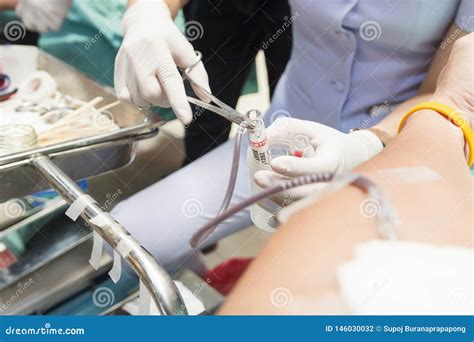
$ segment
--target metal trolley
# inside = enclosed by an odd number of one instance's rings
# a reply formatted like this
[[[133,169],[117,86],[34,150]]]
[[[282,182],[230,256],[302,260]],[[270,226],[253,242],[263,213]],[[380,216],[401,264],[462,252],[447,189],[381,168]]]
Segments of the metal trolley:
[[[150,116],[130,105],[124,103],[110,110],[120,129],[103,134],[44,147],[36,148],[0,157],[0,203],[53,187],[69,205],[85,194],[75,182],[118,169],[131,163],[135,158],[137,141],[152,137],[158,133],[159,127],[164,121],[157,116]],[[89,225],[113,248],[121,255],[141,279],[149,292],[160,313],[164,315],[187,314],[183,300],[172,278],[158,261],[128,233],[125,228],[113,219],[110,215],[106,215],[107,223],[101,228],[93,224]],[[45,70],[57,80],[59,90],[66,94],[83,99],[101,96],[108,102],[114,102],[116,98],[111,90],[89,79],[71,67],[42,51],[38,51],[38,65],[40,70]],[[89,203],[80,216],[87,221],[105,212],[96,203]],[[128,239],[130,252],[124,255],[116,246],[124,239]]]

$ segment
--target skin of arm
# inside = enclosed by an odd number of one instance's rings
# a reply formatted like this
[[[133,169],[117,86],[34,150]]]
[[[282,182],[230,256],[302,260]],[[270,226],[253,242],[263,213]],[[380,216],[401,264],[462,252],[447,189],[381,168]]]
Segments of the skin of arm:
[[[422,102],[428,101],[432,100],[433,93],[436,87],[436,82],[441,71],[445,65],[451,52],[454,42],[469,33],[463,31],[455,25],[453,23],[447,32],[443,41],[447,43],[442,45],[444,46],[438,49],[428,71],[427,76],[424,81],[419,90],[419,94],[412,98],[405,101],[399,105],[388,115],[380,122],[373,127],[379,129],[389,134],[392,138],[396,135],[399,123],[403,116],[409,109]],[[447,40],[452,34],[456,38]]]
[[[0,9],[4,10],[7,9],[13,9],[15,8],[18,1],[16,0],[1,0],[0,3]]]
[[[363,216],[360,208],[367,195],[355,187],[347,187],[337,193],[331,195],[297,213],[276,232],[239,282],[221,310],[220,314],[324,314],[346,312],[342,305],[329,299],[338,298],[336,270],[339,265],[350,260],[355,246],[364,241],[378,239],[374,220]],[[377,156],[355,170],[372,178],[392,202],[398,213],[401,224],[399,235],[400,240],[420,241],[434,244],[472,246],[472,219],[473,215],[472,180],[463,152],[463,139],[460,131],[439,114],[429,111],[420,111],[413,115],[399,136]],[[429,167],[441,176],[441,180],[416,183],[394,183],[384,177],[377,176],[377,170],[411,165],[421,165]],[[272,305],[272,292],[280,288],[286,288],[291,294],[291,302],[284,307]]]
[[[164,1],[168,6],[169,7],[173,18],[175,18],[179,11],[184,5],[187,1],[181,0],[164,0]],[[133,5],[137,0],[128,0],[128,5],[129,7]]]

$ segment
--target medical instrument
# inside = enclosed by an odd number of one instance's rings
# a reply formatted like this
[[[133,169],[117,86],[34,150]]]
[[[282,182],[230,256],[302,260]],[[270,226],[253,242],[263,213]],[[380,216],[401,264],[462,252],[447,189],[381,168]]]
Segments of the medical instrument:
[[[15,111],[20,113],[25,112],[33,112],[38,114],[42,116],[47,114],[47,117],[52,116],[55,114],[64,115],[70,111],[77,109],[82,106],[84,102],[73,97],[68,95],[62,94],[61,92],[57,91],[51,98],[45,99],[39,103],[31,101],[24,101],[16,107],[15,106]]]
[[[92,177],[128,165],[135,156],[137,141],[155,136],[158,132],[158,127],[165,122],[157,115],[150,117],[132,106],[122,103],[109,109],[119,129],[104,132],[88,137],[64,141],[41,147],[34,147],[0,156],[0,202],[6,202],[13,198],[21,198],[30,194],[53,187],[69,205],[85,195],[82,189],[77,186],[75,181]],[[127,232],[123,226],[108,215],[105,224],[102,228],[90,223],[90,227],[95,231],[113,248],[117,248],[121,241],[127,241],[127,253],[120,254],[143,282],[161,314],[186,314],[186,308],[172,279],[162,266]],[[111,104],[117,100],[112,92],[89,79],[57,59],[37,49],[39,69],[46,71],[57,81],[59,90],[79,99],[84,96],[84,89]],[[87,222],[105,212],[95,203],[87,203],[80,215]]]
[[[213,112],[225,118],[230,121],[239,125],[243,122],[247,122],[247,127],[252,127],[253,123],[244,115],[239,112],[235,109],[229,106],[215,96],[204,88],[194,81],[190,75],[193,68],[201,62],[202,58],[202,53],[196,50],[197,59],[195,63],[184,70],[183,70],[182,74],[183,80],[188,80],[193,86],[198,88],[200,93],[204,94],[209,100],[216,104],[215,106],[211,104],[195,98],[187,96],[188,101],[193,104]]]
[[[191,247],[196,248],[209,236],[220,223],[243,209],[256,203],[266,198],[295,187],[323,182],[336,182],[347,179],[347,175],[339,175],[328,173],[318,173],[294,178],[287,181],[283,181],[278,185],[264,190],[250,197],[229,209],[203,226],[192,238],[190,242]],[[355,174],[350,183],[364,191],[370,199],[378,204],[379,209],[373,216],[376,220],[376,228],[378,233],[381,238],[389,240],[396,240],[398,237],[398,227],[399,223],[396,212],[394,208],[374,182],[363,175]]]
[[[53,77],[49,73],[40,70],[34,73],[27,78],[19,87],[16,96],[22,100],[27,101],[31,101],[35,103],[41,102],[49,98],[53,97],[57,90],[57,84]]]
[[[262,166],[269,166],[270,162],[269,146],[265,128],[265,124],[263,120],[263,115],[261,111],[256,110],[252,110],[247,113],[247,117],[251,120],[253,126],[248,128],[249,145],[252,151],[253,158]]]
[[[119,125],[116,125],[114,117],[109,110],[119,105],[121,102],[115,101],[96,110],[96,105],[103,101],[103,97],[97,97],[88,102],[76,99],[70,96],[62,94],[55,85],[53,97],[36,98],[42,102],[37,102],[30,100],[24,101],[14,109],[19,113],[29,113],[17,118],[19,122],[25,122],[26,115],[38,115],[37,122],[41,127],[38,130],[38,145],[41,146],[49,145],[69,140],[73,140],[95,135],[106,132],[119,129]],[[54,79],[47,72],[44,71],[35,73],[43,79]],[[38,78],[30,78],[27,83],[33,83]]]
[[[314,149],[312,145],[311,145],[308,137],[304,135],[297,134],[293,138],[290,143],[288,153],[289,155],[302,158],[303,157],[309,157],[313,156],[314,152]]]
[[[8,88],[9,90],[11,84],[11,80],[9,76],[5,74],[0,74],[0,102],[7,100],[18,91],[15,89],[8,91]]]
[[[14,124],[9,125],[0,126],[0,151],[2,150],[11,151],[9,152],[19,151],[30,148],[36,145],[38,137],[34,128],[30,126],[26,125]]]
[[[223,201],[219,210],[217,216],[221,215],[228,208],[234,192],[237,176],[239,166],[242,137],[247,130],[250,147],[249,150],[253,151],[254,163],[258,163],[259,166],[254,168],[256,172],[263,167],[269,168],[270,157],[269,146],[265,132],[265,125],[262,119],[263,117],[262,113],[257,110],[251,110],[244,115],[250,120],[251,124],[250,129],[248,121],[242,121],[239,126],[235,139],[231,172],[226,192]]]
[[[94,135],[105,132],[114,130],[119,128],[115,123],[114,117],[110,112],[106,111],[101,112],[94,107],[104,99],[101,97],[97,97],[85,104],[75,110],[67,112],[66,114],[53,123],[49,125],[45,131],[39,136],[39,141],[41,145],[49,144],[62,141],[69,139],[76,139]],[[42,116],[46,118],[56,113],[50,112]],[[111,108],[115,105],[113,102],[112,104],[102,107],[103,108]]]
[[[10,87],[11,81],[9,76],[5,74],[0,74],[0,92],[2,92],[6,90]]]

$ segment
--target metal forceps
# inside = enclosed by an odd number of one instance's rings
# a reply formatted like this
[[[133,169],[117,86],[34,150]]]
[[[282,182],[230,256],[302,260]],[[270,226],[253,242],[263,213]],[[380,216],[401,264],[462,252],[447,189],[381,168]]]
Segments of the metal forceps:
[[[183,80],[187,80],[210,100],[217,105],[211,104],[195,98],[187,96],[187,100],[191,103],[203,108],[211,111],[225,118],[230,121],[239,125],[243,122],[247,122],[247,128],[251,128],[255,126],[252,121],[246,116],[235,109],[226,104],[220,100],[211,93],[201,86],[190,77],[190,73],[194,67],[200,63],[202,59],[202,53],[196,50],[197,57],[197,61],[193,64],[187,68],[182,71]]]

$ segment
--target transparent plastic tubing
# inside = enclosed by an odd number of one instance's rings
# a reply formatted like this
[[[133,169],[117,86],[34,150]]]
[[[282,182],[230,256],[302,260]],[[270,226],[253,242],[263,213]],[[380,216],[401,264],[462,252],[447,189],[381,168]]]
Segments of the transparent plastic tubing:
[[[240,124],[235,140],[232,165],[227,188],[223,201],[219,210],[216,216],[217,218],[224,213],[228,208],[231,200],[234,193],[237,177],[239,167],[241,146],[242,142],[242,138],[248,125],[245,121]],[[213,230],[217,227],[213,227],[212,226]]]
[[[329,182],[339,177],[343,178],[345,176],[339,176],[329,173],[319,173],[317,174],[303,176],[292,179],[275,186],[267,189],[241,202],[222,213],[202,227],[193,237],[190,242],[191,247],[196,248],[213,232],[220,223],[247,207],[261,200],[281,192],[295,187],[322,182]],[[374,182],[362,175],[355,175],[356,177],[351,183],[365,192],[379,205],[379,209],[375,216],[377,221],[377,229],[380,236],[385,239],[393,240],[397,239],[398,218],[395,210]]]

